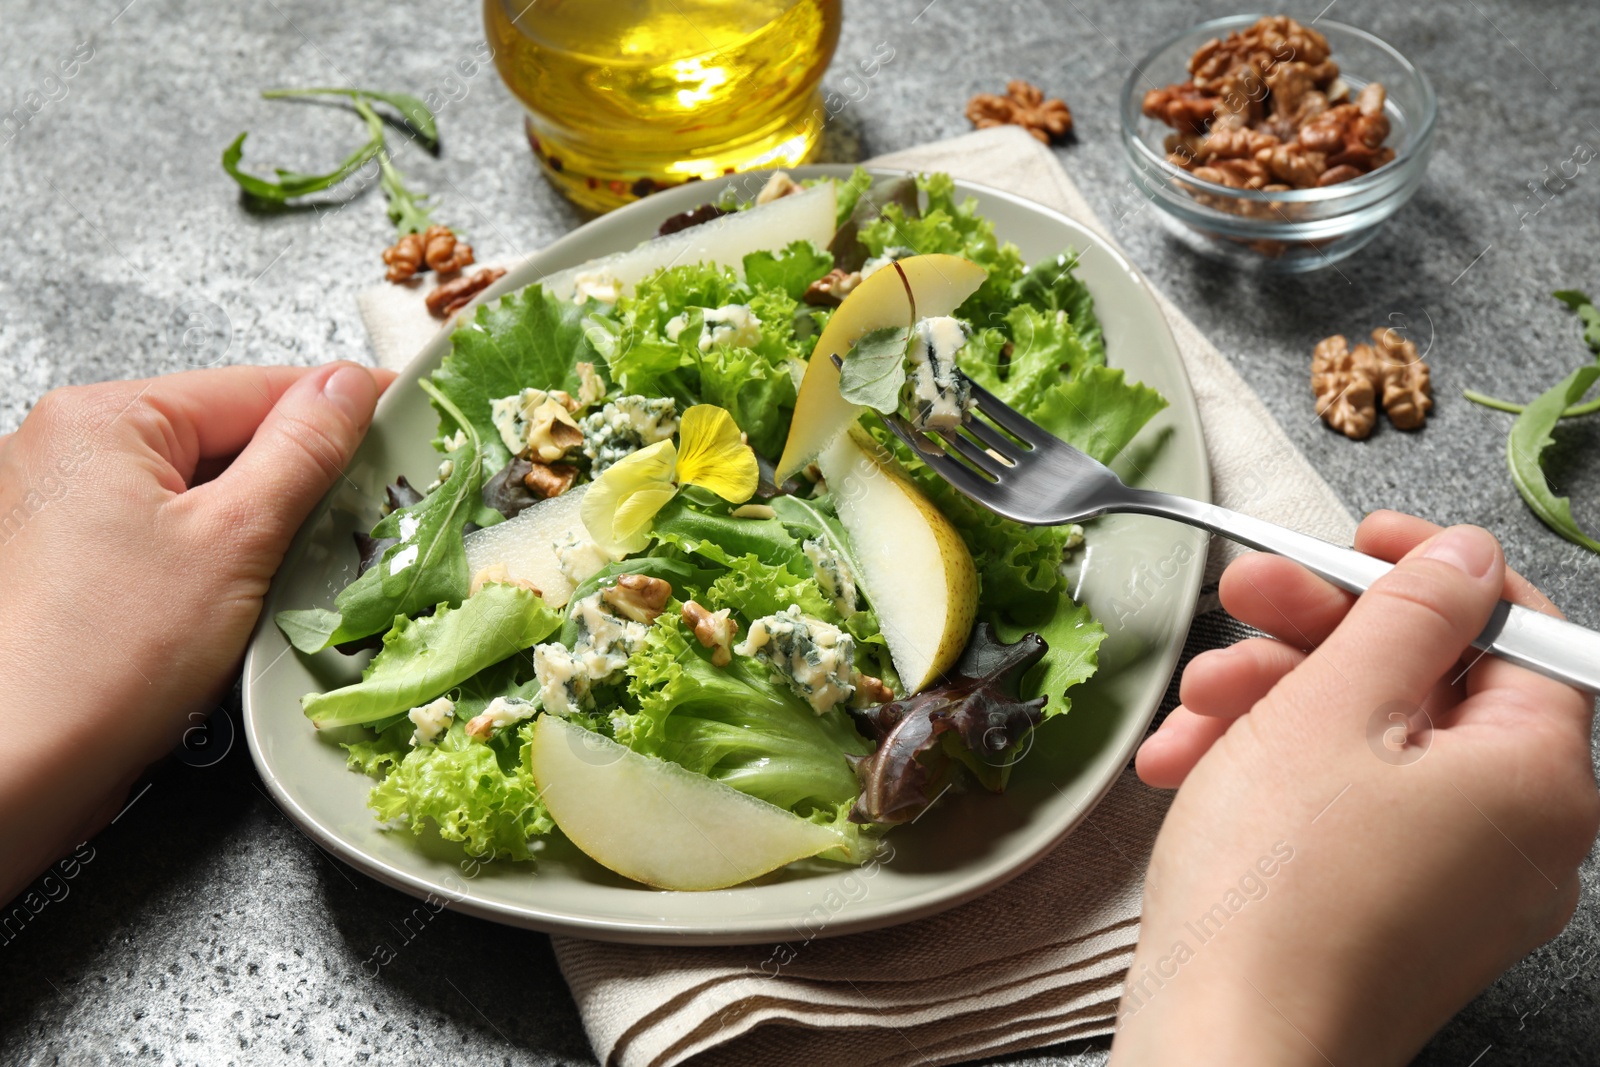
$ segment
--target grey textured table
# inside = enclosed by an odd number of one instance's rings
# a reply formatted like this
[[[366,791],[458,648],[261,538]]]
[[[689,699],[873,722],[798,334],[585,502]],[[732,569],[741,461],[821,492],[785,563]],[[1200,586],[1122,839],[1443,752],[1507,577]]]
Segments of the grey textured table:
[[[1600,74],[1593,61],[1600,9],[1584,0],[1530,4],[1480,0],[1439,7],[1345,0],[1329,15],[1375,30],[1430,73],[1443,106],[1437,156],[1418,196],[1370,247],[1335,271],[1261,285],[1206,266],[1168,241],[1122,173],[1114,102],[1132,57],[1198,17],[1233,13],[1227,5],[1073,0],[981,4],[968,0],[850,2],[836,72],[887,40],[896,56],[838,125],[869,155],[963,132],[966,97],[1025,76],[1071,102],[1079,136],[1060,156],[1143,270],[1213,337],[1353,510],[1398,506],[1442,522],[1481,521],[1505,538],[1511,560],[1582,622],[1600,625],[1600,562],[1546,532],[1521,504],[1501,464],[1506,419],[1459,400],[1463,387],[1528,398],[1582,359],[1573,319],[1547,296],[1556,287],[1600,288],[1600,174],[1584,171],[1545,203],[1529,191],[1583,146],[1600,145]],[[475,4],[286,0],[224,4],[107,0],[60,4],[0,0],[0,108],[43,102],[22,128],[0,132],[0,432],[13,429],[39,395],[54,386],[179,370],[162,328],[173,308],[200,298],[225,308],[235,334],[227,360],[280,363],[369,358],[353,295],[375,279],[386,224],[375,194],[336,209],[257,214],[244,210],[216,158],[239,130],[252,129],[252,153],[316,169],[357,134],[347,116],[259,101],[253,91],[273,85],[357,83],[453,94],[441,113],[445,154],[409,165],[490,257],[540,247],[580,220],[537,176],[511,99],[488,69],[465,81],[452,71],[483,39]],[[543,937],[445,913],[418,931],[400,926],[414,903],[322,855],[265,797],[241,742],[210,767],[170,760],[156,769],[62,897],[0,947],[0,1061],[11,1063],[431,1062],[548,1065],[591,1061],[580,1023]],[[1449,1025],[1417,1062],[1454,1067],[1594,1062],[1600,1055],[1600,888],[1592,855],[1577,916],[1562,936],[1514,969]],[[1310,414],[1306,360],[1316,338],[1401,321],[1431,341],[1439,408],[1425,432],[1349,443]],[[1551,466],[1592,528],[1600,524],[1600,419],[1565,428]],[[1104,1048],[1073,1046],[1010,1059],[1017,1064],[1102,1063]],[[60,60],[93,52],[71,80],[46,81]],[[364,964],[385,943],[401,951],[375,978]],[[1325,0],[1288,6],[1309,21]]]

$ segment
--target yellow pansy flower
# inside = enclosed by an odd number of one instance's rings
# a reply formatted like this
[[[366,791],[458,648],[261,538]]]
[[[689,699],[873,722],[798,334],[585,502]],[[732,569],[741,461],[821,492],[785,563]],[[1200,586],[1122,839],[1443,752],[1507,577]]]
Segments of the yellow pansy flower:
[[[615,554],[636,553],[648,546],[654,516],[672,499],[681,484],[692,484],[706,488],[731,503],[743,503],[753,495],[760,481],[756,459],[728,411],[713,405],[695,405],[684,412],[679,425],[678,444],[668,440],[645,447],[609,467],[587,490],[579,510],[585,526],[597,545]]]

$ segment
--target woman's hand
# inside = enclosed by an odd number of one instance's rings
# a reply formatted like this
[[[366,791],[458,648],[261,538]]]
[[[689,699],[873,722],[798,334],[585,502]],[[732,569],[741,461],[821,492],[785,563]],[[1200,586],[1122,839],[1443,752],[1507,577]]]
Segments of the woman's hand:
[[[6,755],[0,766],[0,901],[7,900],[53,860],[105,824],[142,768],[173,745],[194,713],[208,713],[232,683],[270,581],[294,532],[340,474],[368,427],[377,397],[393,375],[343,362],[318,368],[235,367],[57,390],[42,398],[15,433],[0,439],[0,657],[7,674],[0,696]]]
[[[1577,867],[1593,843],[1600,814],[1590,750],[1592,700],[1568,687],[1468,647],[1501,596],[1553,613],[1548,601],[1506,567],[1497,541],[1478,527],[1439,528],[1416,518],[1380,512],[1361,524],[1356,547],[1400,564],[1357,600],[1281,558],[1253,554],[1230,566],[1220,587],[1224,605],[1238,618],[1272,635],[1199,656],[1186,668],[1181,705],[1140,750],[1138,771],[1151,785],[1181,786],[1155,848],[1146,888],[1142,935],[1123,1001],[1114,1064],[1385,1064],[1406,1062],[1441,1024],[1507,967],[1564,927],[1578,899]]]

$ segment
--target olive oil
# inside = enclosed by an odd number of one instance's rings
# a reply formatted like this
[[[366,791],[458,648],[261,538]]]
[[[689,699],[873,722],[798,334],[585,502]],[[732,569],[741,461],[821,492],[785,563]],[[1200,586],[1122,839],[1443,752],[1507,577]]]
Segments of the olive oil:
[[[841,18],[840,0],[484,0],[487,34],[501,78],[526,107],[528,139],[549,178],[581,207],[605,211],[659,189],[748,169],[797,165],[815,156],[825,119],[817,88],[837,44]]]

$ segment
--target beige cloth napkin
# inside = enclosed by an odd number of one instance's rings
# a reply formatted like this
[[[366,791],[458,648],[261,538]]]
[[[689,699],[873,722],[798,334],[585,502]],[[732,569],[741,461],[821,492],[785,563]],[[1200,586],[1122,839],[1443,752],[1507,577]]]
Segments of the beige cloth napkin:
[[[1137,936],[1144,869],[1168,800],[1127,772],[1079,830],[1030,871],[974,902],[900,927],[799,945],[781,969],[771,963],[779,947],[683,948],[626,946],[557,936],[554,946],[598,1059],[608,1067],[671,1067],[689,1060],[706,1065],[774,1064],[800,1066],[944,1064],[1109,1033]],[[1353,536],[1353,518],[1226,360],[1166,297],[1157,295],[1182,354],[1202,414],[1217,503],[1344,544]],[[1114,242],[1052,152],[1018,129],[1003,126],[877,158],[871,163],[913,171],[942,171],[1022,196],[1059,211]],[[402,367],[438,328],[420,309],[421,294],[385,287],[362,294],[359,301],[381,365]],[[1215,608],[1215,577],[1236,548],[1220,539],[1213,544],[1205,588],[1185,654],[1227,643],[1242,631]]]

